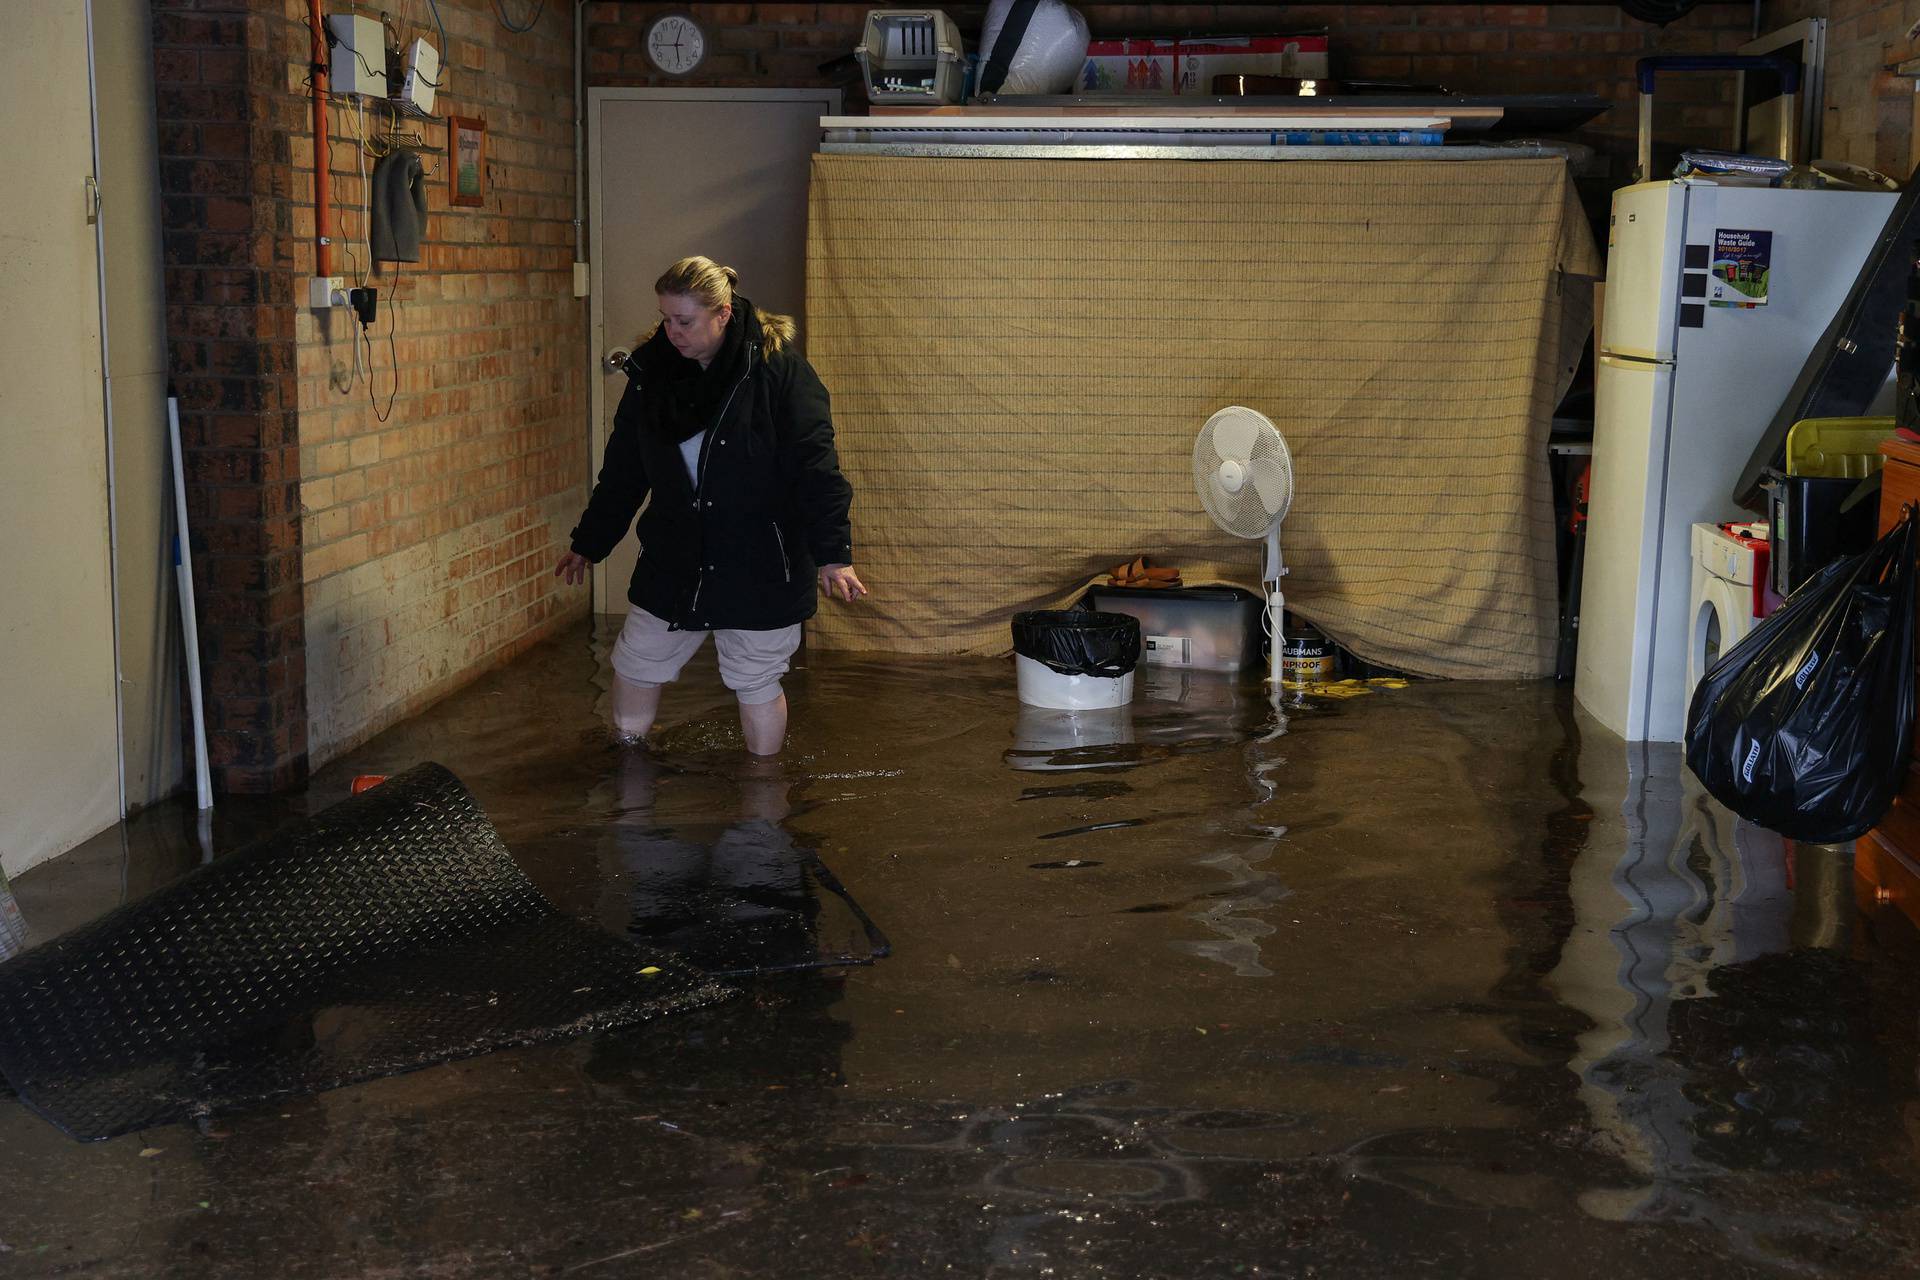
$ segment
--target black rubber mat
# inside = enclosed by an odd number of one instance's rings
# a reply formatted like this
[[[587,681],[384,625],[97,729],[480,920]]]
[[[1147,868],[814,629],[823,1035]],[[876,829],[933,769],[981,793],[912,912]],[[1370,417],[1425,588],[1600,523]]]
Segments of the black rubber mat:
[[[524,875],[462,784],[447,769],[428,763],[0,966],[0,1071],[29,1107],[75,1138],[93,1139],[429,1066],[505,1047],[559,1039],[716,1002],[732,992],[675,956],[591,929],[559,913]]]

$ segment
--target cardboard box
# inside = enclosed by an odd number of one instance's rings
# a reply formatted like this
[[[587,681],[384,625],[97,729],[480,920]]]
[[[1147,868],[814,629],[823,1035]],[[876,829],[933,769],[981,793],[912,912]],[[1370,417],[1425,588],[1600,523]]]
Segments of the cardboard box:
[[[1251,36],[1180,40],[1134,38],[1091,40],[1085,64],[1074,88],[1077,94],[1107,94],[1210,96],[1212,77],[1224,74],[1250,74],[1325,79],[1329,73],[1328,38],[1324,35]]]
[[[1174,94],[1177,77],[1177,41],[1126,38],[1090,40],[1086,61],[1075,85],[1075,92],[1089,94]]]
[[[1179,41],[1177,52],[1178,84],[1176,94],[1210,96],[1213,76],[1227,74],[1264,75],[1324,79],[1329,75],[1328,38],[1323,35],[1304,36],[1251,36]]]

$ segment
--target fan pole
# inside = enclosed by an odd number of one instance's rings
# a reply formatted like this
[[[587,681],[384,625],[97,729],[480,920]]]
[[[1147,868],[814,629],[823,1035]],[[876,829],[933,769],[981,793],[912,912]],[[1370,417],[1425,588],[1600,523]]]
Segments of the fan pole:
[[[1283,683],[1284,615],[1284,596],[1280,585],[1286,570],[1282,563],[1279,538],[1279,524],[1277,520],[1266,532],[1266,563],[1265,584],[1267,599],[1268,624],[1267,629],[1270,639],[1270,655],[1268,680],[1277,690]]]

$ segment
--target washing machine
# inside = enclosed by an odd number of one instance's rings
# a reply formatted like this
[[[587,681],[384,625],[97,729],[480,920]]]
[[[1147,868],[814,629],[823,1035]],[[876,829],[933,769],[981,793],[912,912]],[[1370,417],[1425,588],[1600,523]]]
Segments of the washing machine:
[[[1737,645],[1770,610],[1774,602],[1768,586],[1769,547],[1765,523],[1729,524],[1697,523],[1692,526],[1692,601],[1686,694],[1689,704],[1695,687],[1722,654]]]

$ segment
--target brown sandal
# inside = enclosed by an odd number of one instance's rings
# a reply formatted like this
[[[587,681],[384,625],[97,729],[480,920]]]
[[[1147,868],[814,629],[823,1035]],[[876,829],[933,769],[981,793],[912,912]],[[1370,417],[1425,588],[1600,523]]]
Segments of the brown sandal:
[[[1139,556],[1129,563],[1114,567],[1109,573],[1110,586],[1143,589],[1175,588],[1181,586],[1181,576],[1178,568],[1154,566],[1146,556]]]

